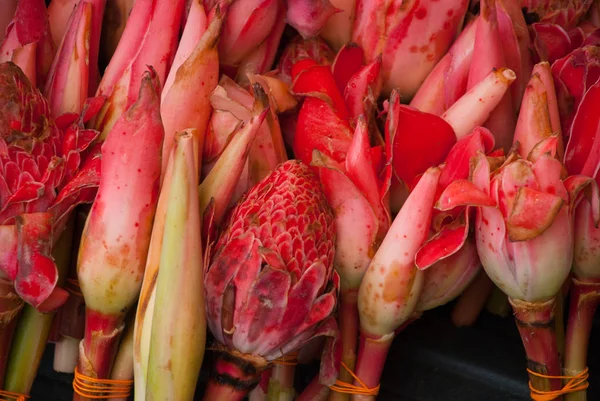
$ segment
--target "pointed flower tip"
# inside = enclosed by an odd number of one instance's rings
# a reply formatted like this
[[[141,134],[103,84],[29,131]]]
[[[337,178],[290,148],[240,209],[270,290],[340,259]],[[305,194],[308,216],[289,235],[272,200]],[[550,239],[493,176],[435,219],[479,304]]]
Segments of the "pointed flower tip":
[[[496,75],[503,80],[504,83],[510,84],[514,81],[515,81],[517,77],[515,72],[513,70],[506,68],[501,68],[496,70]]]
[[[261,84],[257,82],[252,82],[252,89],[254,97],[254,109],[256,113],[262,113],[265,109],[269,108],[269,98],[267,94]]]
[[[144,72],[138,94],[138,98],[135,104],[136,106],[130,108],[128,112],[130,112],[138,106],[143,105],[148,106],[158,102],[161,90],[160,80],[156,71],[152,66],[147,66],[148,70]]]

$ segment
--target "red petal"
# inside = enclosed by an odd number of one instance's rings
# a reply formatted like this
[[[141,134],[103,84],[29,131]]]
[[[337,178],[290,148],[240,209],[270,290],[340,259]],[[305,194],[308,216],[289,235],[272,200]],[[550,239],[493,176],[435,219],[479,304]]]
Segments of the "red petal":
[[[370,155],[370,150],[368,130],[365,120],[361,117],[358,121],[353,139],[347,153],[346,162],[346,168],[349,177],[359,189],[375,210],[379,205],[379,190],[378,179]]]
[[[415,176],[423,173],[429,168],[438,165],[443,162],[451,148],[456,142],[456,136],[451,126],[441,118],[432,114],[420,112],[408,106],[401,105],[397,109],[399,114],[393,117],[398,120],[398,127],[393,143],[393,151],[394,157],[393,164],[396,175],[407,184],[412,183]]]
[[[257,280],[255,280],[242,309],[236,311],[234,325],[233,342],[238,350],[245,353],[260,353],[267,352],[271,349],[259,351],[269,338],[278,336],[282,318],[286,309],[291,282],[291,278],[288,272],[273,269],[267,265],[262,270]]]
[[[306,164],[310,164],[312,157],[312,152],[316,149],[340,162],[344,160],[352,139],[350,128],[345,120],[340,120],[326,102],[316,98],[306,98],[302,106],[298,118],[293,148],[295,157],[301,160]]]
[[[415,259],[416,266],[421,270],[426,269],[440,260],[452,255],[461,249],[469,233],[468,220],[463,223],[453,224],[443,227],[442,230],[424,244],[417,253]]]
[[[348,117],[348,112],[342,94],[338,89],[330,68],[327,66],[316,65],[315,61],[311,59],[303,59],[293,65],[292,72],[294,79],[291,90],[297,94],[303,94],[307,95],[316,94],[324,95],[329,98],[334,111],[338,118],[345,121]]]
[[[23,45],[39,41],[45,33],[48,26],[47,13],[45,3],[43,0],[20,0],[14,17],[15,27],[20,43]]]
[[[580,104],[574,119],[567,148],[565,154],[565,164],[569,174],[583,174],[594,178],[600,166],[600,120],[598,117],[598,106],[600,103],[600,81],[592,86],[585,94]]]
[[[354,75],[364,66],[364,54],[361,47],[354,43],[348,43],[341,48],[336,56],[332,66],[333,75],[340,93],[344,93],[348,83],[352,77]]]
[[[552,64],[556,60],[563,57],[571,51],[572,47],[570,37],[564,29],[558,25],[547,23],[534,23],[531,27],[534,37],[533,41],[535,49],[539,57],[540,61],[548,61]]]
[[[381,68],[381,58],[377,58],[373,62],[362,68],[355,74],[350,79],[344,91],[344,98],[351,118],[356,119],[361,114],[368,116],[370,111],[375,107],[375,103],[380,93],[382,83]]]
[[[58,278],[58,271],[51,256],[52,244],[52,215],[48,213],[21,214],[17,219],[17,229],[19,254],[17,276],[15,280],[15,289],[18,295],[33,306],[37,307],[49,298],[55,288]]]
[[[446,157],[440,180],[440,187],[445,188],[452,182],[459,179],[467,179],[469,176],[471,158],[476,157],[478,152],[485,153],[494,148],[494,136],[488,129],[481,127],[476,127],[472,133],[460,139],[452,148]]]
[[[469,180],[461,179],[453,182],[445,189],[436,203],[435,208],[442,211],[450,210],[460,206],[496,206],[496,202]]]
[[[542,192],[526,187],[520,187],[514,201],[512,210],[507,220],[507,232],[511,241],[524,241],[532,239],[540,235],[553,224],[555,217],[562,207],[563,201],[560,197],[550,194]]]

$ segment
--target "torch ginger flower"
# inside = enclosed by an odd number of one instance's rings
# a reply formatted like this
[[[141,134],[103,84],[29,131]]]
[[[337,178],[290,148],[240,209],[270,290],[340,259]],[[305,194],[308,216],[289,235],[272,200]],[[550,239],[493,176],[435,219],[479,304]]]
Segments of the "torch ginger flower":
[[[53,262],[48,257],[53,239],[57,239],[64,226],[66,216],[79,201],[92,198],[94,194],[83,189],[97,185],[98,174],[98,158],[90,157],[82,164],[82,155],[97,136],[97,132],[83,129],[81,124],[73,124],[64,129],[59,128],[51,118],[48,104],[39,91],[32,87],[23,73],[17,66],[9,62],[0,64],[0,111],[0,182],[0,222],[2,229],[2,272],[11,280],[15,280],[15,290],[25,301],[42,310],[52,310],[66,300],[66,293],[56,286],[58,275]],[[38,246],[46,240],[49,246],[31,249],[31,258],[16,258],[25,251],[20,249],[24,246],[29,247],[34,245],[27,235],[35,232],[19,231],[29,229],[28,222],[32,223],[31,229],[38,227],[40,238]]]
[[[565,346],[564,370],[567,375],[581,374],[587,368],[587,351],[594,315],[600,302],[600,246],[600,230],[599,226],[600,214],[600,197],[597,190],[597,186],[593,185],[590,192],[581,195],[575,210],[574,234],[573,275],[571,290],[571,301]],[[592,178],[597,182],[600,159],[598,151],[598,130],[600,123],[596,110],[597,105],[600,100],[600,83],[596,82],[587,91],[583,97],[575,115],[565,155],[565,164],[570,174],[580,174]],[[580,394],[574,394],[575,397],[585,398],[585,390]]]
[[[394,88],[398,89],[404,100],[410,100],[429,73],[446,52],[455,38],[463,22],[468,6],[468,0],[449,0],[439,1],[435,0],[407,2],[400,0],[386,2],[382,0],[357,0],[355,21],[352,39],[364,49],[367,62],[371,62],[382,54],[383,94],[388,96]]]
[[[61,117],[61,126],[51,118],[49,106],[39,91],[32,86],[22,71],[11,62],[0,64],[0,275],[2,308],[0,312],[2,319],[0,326],[0,373],[4,376],[8,353],[18,314],[25,301],[43,313],[53,311],[66,301],[68,294],[59,287],[59,271],[51,252],[65,228],[69,214],[79,203],[91,202],[94,198],[99,181],[99,159],[97,149],[87,149],[97,136],[97,132],[83,129],[83,124],[94,112],[86,105],[82,116]],[[37,365],[29,363],[26,371],[19,371],[16,375],[24,381],[31,380],[33,375],[26,373],[37,371]],[[20,340],[39,339],[38,343],[46,344],[46,338],[38,333],[22,333]],[[33,315],[44,317],[32,308],[26,307],[27,314],[23,318]],[[8,374],[7,381],[15,376]],[[32,341],[27,342],[31,349]]]
[[[90,212],[83,234],[78,256],[77,272],[86,307],[86,326],[85,337],[80,346],[79,373],[93,377],[108,378],[112,362],[127,310],[134,304],[139,295],[159,192],[162,146],[164,131],[160,118],[159,101],[159,84],[157,75],[153,70],[144,74],[137,102],[119,119],[102,147],[102,175],[97,197]]]
[[[337,335],[337,326],[332,315],[335,309],[339,280],[333,269],[335,234],[332,212],[323,193],[318,179],[308,167],[296,159],[282,164],[244,196],[230,214],[215,247],[215,251],[205,275],[206,307],[208,325],[219,344],[222,354],[216,361],[216,379],[211,380],[206,391],[205,400],[240,400],[260,381],[260,374],[273,360],[298,349],[313,337],[321,335],[332,336]],[[330,347],[325,347],[321,373],[324,384],[332,385],[337,375],[336,358]],[[224,383],[237,383],[232,387]],[[333,340],[327,342],[333,347]]]
[[[304,39],[300,36],[296,36],[286,47],[280,57],[278,63],[278,76],[290,86],[292,83],[292,67],[299,59],[308,58],[315,60],[319,65],[331,65],[335,56],[327,44],[321,38]],[[293,145],[297,123],[299,107],[296,106],[289,111],[279,116],[280,121],[285,144],[291,148]]]
[[[562,131],[566,144],[568,138],[571,134],[573,121],[575,117],[583,97],[589,89],[600,77],[600,48],[597,46],[586,46],[576,49],[564,57],[555,61],[551,67],[556,89],[560,114]]]
[[[564,167],[556,157],[558,144],[557,134],[541,141],[529,154],[528,159],[519,158],[515,149],[498,169],[494,169],[489,159],[481,153],[477,156],[471,175],[471,181],[459,180],[452,183],[441,195],[438,208],[449,211],[458,206],[470,205],[477,207],[477,216],[475,225],[477,250],[484,269],[493,282],[509,296],[530,364],[530,368],[545,374],[557,376],[561,374],[556,341],[552,320],[554,313],[554,300],[570,271],[573,252],[573,236],[572,215],[575,196],[590,180],[580,176],[573,176],[564,181]],[[560,380],[550,380],[531,375],[532,385],[538,390],[556,390],[562,388]]]
[[[418,268],[425,271],[424,286],[416,309],[418,313],[446,303],[458,296],[473,279],[479,270],[480,264],[472,232],[472,207],[460,207],[448,212],[433,211],[432,225],[433,235],[419,250],[416,255],[415,262]],[[468,178],[471,158],[476,156],[480,152],[485,154],[490,153],[494,146],[494,137],[486,128],[477,127],[471,134],[461,139],[453,146],[441,167],[441,174],[438,182],[439,194],[455,181]]]
[[[344,161],[352,139],[352,128],[361,114],[369,121],[381,88],[381,61],[377,60],[365,66],[362,62],[362,50],[355,46],[348,46],[339,51],[333,66],[319,65],[315,60],[308,58],[300,59],[292,66],[293,92],[305,97],[299,113],[293,147],[295,156],[306,163],[310,163],[315,149],[339,162]],[[376,166],[382,158],[382,147],[374,147],[372,151]],[[374,142],[380,142],[381,138],[374,137]]]
[[[358,295],[358,304],[360,319],[360,343],[356,369],[356,374],[368,388],[376,388],[379,384],[381,374],[389,348],[397,330],[412,317],[423,283],[423,273],[415,267],[415,255],[427,237],[431,220],[433,206],[440,173],[440,168],[430,168],[423,175],[395,218],[381,245],[373,258],[361,283]]]

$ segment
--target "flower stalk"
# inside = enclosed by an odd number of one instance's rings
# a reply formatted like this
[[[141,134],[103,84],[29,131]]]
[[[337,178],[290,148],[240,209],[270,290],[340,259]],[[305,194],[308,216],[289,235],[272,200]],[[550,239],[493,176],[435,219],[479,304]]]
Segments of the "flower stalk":
[[[429,230],[436,191],[441,172],[439,168],[430,168],[423,175],[394,220],[381,245],[373,258],[361,283],[358,296],[358,304],[360,320],[360,345],[355,374],[371,389],[378,385],[389,347],[395,335],[396,330],[412,319],[423,284],[423,272],[415,266],[415,255],[427,238]],[[357,396],[359,400],[375,399],[372,396]]]
[[[78,259],[78,277],[86,305],[86,323],[84,339],[80,345],[79,372],[87,376],[102,378],[109,378],[112,363],[115,356],[126,313],[138,298],[142,280],[159,190],[162,142],[164,135],[159,112],[159,86],[157,74],[152,70],[143,75],[138,101],[119,119],[102,147],[102,176],[97,197],[90,212],[82,238]],[[125,164],[121,163],[124,157],[129,161]]]
[[[575,376],[582,373],[587,368],[587,354],[594,315],[600,303],[600,282],[596,279],[583,279],[573,278],[570,290],[570,297],[571,297],[565,344],[565,349],[563,371],[564,375],[569,376]],[[585,389],[580,391],[565,395],[565,401],[585,401],[587,398],[587,393]]]
[[[199,204],[197,194],[199,162],[198,135],[189,130],[177,133],[172,155],[173,167],[169,192],[168,206],[165,217],[161,255],[156,286],[147,376],[146,396],[151,400],[163,400],[184,401],[193,399],[197,380],[203,360],[206,334],[204,299],[204,290],[198,288],[198,283],[203,283],[203,275]]]
[[[111,372],[111,380],[134,380],[133,371],[133,348],[134,320],[135,314],[130,313],[127,319],[124,332],[120,341],[118,349]],[[127,401],[129,397],[121,397],[119,398],[110,398],[110,401]]]
[[[560,376],[562,372],[559,358],[554,320],[554,309],[555,303],[554,298],[544,302],[529,302],[510,298],[509,300],[514,311],[516,323],[526,352],[528,369],[534,372],[529,374],[530,382],[534,389],[544,391],[553,391],[562,389],[562,383],[560,379],[551,379],[542,377],[535,374],[536,373],[552,376]]]

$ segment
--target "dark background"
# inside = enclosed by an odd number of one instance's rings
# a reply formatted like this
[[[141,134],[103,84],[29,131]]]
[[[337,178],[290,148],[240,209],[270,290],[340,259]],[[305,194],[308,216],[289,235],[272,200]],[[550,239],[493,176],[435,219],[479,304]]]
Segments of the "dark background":
[[[484,311],[472,327],[455,328],[450,319],[452,304],[426,313],[423,317],[397,336],[389,353],[382,379],[379,401],[525,401],[530,399],[525,368],[525,357],[520,338],[513,319],[495,316]],[[72,375],[53,373],[52,366],[53,345],[49,345],[32,390],[32,400],[57,401],[70,401],[72,397]],[[590,384],[588,400],[600,400],[600,375],[599,350],[597,337],[599,323],[597,318],[592,333],[589,352]],[[299,364],[296,375],[298,389],[303,388],[317,372],[318,364],[304,366]],[[211,353],[207,351],[196,399],[201,401],[202,389],[211,363]]]

